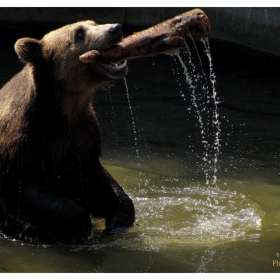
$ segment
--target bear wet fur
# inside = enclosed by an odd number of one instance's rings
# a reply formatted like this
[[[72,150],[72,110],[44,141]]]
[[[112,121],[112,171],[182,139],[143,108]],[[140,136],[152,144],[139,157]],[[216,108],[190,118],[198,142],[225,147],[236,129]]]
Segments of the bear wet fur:
[[[79,56],[92,49],[101,50],[119,42],[123,38],[122,27],[118,24],[97,25],[94,21],[83,21],[68,25],[47,34],[40,40],[29,38],[18,39],[14,47],[19,58],[25,65],[22,71],[15,75],[0,91],[0,217],[2,232],[6,235],[24,240],[36,240],[42,242],[63,242],[82,241],[89,237],[92,230],[91,217],[105,218],[106,230],[112,232],[119,229],[133,226],[135,216],[133,202],[119,185],[99,162],[101,151],[101,133],[92,104],[93,92],[113,80],[124,78],[127,73],[127,67],[125,63],[84,64],[79,61]]]

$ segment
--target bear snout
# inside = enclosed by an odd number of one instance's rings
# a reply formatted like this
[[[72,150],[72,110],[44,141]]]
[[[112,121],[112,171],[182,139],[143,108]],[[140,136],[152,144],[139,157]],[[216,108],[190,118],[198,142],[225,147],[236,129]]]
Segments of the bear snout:
[[[121,24],[116,24],[112,26],[111,26],[108,32],[113,35],[119,35],[117,34],[123,35],[123,28]]]

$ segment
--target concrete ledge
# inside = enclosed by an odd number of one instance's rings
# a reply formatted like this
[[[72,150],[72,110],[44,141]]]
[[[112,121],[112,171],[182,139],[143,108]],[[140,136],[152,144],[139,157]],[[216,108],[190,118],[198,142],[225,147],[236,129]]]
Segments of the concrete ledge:
[[[183,12],[193,9],[193,7],[159,8],[124,8],[120,7],[108,8],[96,8],[93,7],[89,8],[0,8],[0,28],[5,29],[19,29],[23,30],[32,28],[33,31],[44,31],[70,23],[81,20],[92,19],[101,24],[109,22],[119,22],[126,26],[130,26],[131,32],[139,30],[156,24]],[[201,7],[209,17],[212,27],[213,28],[209,38],[227,40],[268,53],[280,56],[280,8],[205,8]]]
[[[212,31],[210,35],[211,38],[227,40],[268,53],[280,56],[280,8],[204,8],[205,13],[208,15],[212,27]]]

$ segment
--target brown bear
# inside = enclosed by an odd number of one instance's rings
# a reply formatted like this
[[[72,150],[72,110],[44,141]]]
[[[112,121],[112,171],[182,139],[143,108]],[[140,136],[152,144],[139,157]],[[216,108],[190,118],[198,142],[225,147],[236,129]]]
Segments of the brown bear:
[[[97,25],[94,21],[81,21],[50,32],[40,40],[29,38],[19,39],[15,44],[15,50],[20,60],[27,65],[0,89],[0,218],[2,234],[23,240],[37,240],[44,243],[82,241],[88,238],[92,231],[91,217],[105,218],[106,231],[113,232],[133,226],[135,218],[134,203],[100,163],[99,158],[101,154],[101,138],[99,125],[92,104],[93,91],[115,79],[123,79],[127,73],[127,62],[112,63],[84,64],[79,61],[79,56],[90,50],[101,50],[119,42],[123,37],[122,25],[118,24]]]

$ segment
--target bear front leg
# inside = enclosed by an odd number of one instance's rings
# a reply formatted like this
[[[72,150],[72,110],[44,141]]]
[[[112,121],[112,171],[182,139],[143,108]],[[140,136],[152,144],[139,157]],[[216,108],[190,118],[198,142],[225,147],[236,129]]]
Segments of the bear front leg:
[[[126,194],[122,188],[113,178],[105,168],[100,164],[99,178],[101,181],[102,188],[109,190],[110,194],[110,200],[112,201],[108,205],[108,194],[104,199],[104,204],[110,207],[109,208],[106,214],[106,223],[105,221],[106,228],[106,232],[111,232],[111,233],[123,231],[130,227],[134,226],[135,218],[135,211],[133,203],[130,197]]]
[[[53,243],[78,242],[83,241],[91,235],[92,225],[88,211],[87,211],[75,202],[69,199],[55,196],[47,192],[43,187],[35,185],[31,185],[22,187],[22,193],[20,201],[19,215],[20,221],[18,225],[20,238],[28,241],[31,238],[36,239],[42,243]]]

